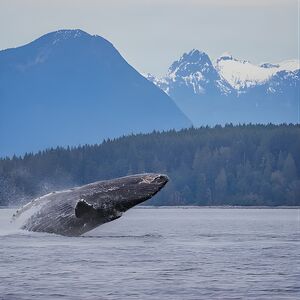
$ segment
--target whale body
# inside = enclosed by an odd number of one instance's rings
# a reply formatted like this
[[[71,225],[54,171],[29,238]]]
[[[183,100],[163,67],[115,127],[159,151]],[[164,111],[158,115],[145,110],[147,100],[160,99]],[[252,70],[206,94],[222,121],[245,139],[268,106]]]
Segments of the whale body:
[[[18,210],[17,210],[12,219],[24,219],[21,228],[29,231],[53,233],[68,236],[79,236],[97,227],[102,224],[112,221],[120,217],[127,210],[145,201],[150,198],[163,188],[168,181],[168,176],[160,174],[146,173],[118,178],[110,180],[94,182],[83,186],[57,192],[53,192],[33,200]]]

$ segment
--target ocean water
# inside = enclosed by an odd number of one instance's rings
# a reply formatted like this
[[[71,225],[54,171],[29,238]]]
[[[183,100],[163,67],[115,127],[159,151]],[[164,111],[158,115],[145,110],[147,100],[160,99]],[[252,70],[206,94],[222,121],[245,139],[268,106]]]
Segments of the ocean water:
[[[130,210],[117,220],[99,227],[81,237],[66,237],[49,234],[24,232],[8,222],[14,210],[10,209],[0,209],[0,299],[152,299],[300,299],[300,209],[232,209],[210,208],[139,208]]]

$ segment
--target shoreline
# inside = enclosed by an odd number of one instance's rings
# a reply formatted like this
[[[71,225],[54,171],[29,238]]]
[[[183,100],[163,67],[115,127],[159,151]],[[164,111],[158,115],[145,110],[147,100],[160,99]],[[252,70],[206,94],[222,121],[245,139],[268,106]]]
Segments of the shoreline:
[[[180,206],[176,205],[172,206],[173,205],[167,206],[140,205],[135,207],[137,209],[146,208],[144,209],[151,208],[156,208],[165,209],[169,208],[188,209],[300,209],[300,206],[231,206],[227,205],[221,206],[193,206],[195,205],[187,206]]]
[[[227,205],[221,206],[196,206],[195,205],[187,206],[189,205],[181,206],[176,205],[172,206],[173,205],[165,206],[144,205],[138,205],[138,206],[131,208],[134,209],[184,209],[300,209],[300,206],[231,206]],[[19,206],[0,206],[0,209],[18,209],[21,205]]]

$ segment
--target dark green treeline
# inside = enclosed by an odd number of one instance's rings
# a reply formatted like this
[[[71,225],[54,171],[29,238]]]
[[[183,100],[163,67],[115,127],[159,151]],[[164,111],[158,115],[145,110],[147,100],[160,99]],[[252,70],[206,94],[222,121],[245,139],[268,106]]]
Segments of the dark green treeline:
[[[34,155],[28,154],[21,158],[0,159],[0,205],[14,205],[36,196],[55,190],[105,179],[145,172],[160,172],[168,174],[171,179],[166,188],[154,198],[146,203],[156,205],[300,205],[300,125],[273,125],[263,125],[217,126],[213,128],[192,128],[179,131],[157,132],[128,136],[113,140],[108,140],[99,145],[89,145],[66,149],[60,148],[47,150]]]

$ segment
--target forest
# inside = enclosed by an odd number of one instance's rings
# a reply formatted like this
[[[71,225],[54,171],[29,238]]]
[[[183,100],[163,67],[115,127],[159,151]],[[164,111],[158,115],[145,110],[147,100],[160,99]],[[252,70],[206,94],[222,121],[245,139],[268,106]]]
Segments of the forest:
[[[223,205],[238,206],[295,206],[300,205],[300,126],[291,124],[273,125],[242,125],[234,126],[230,124],[225,126],[206,127],[185,129],[180,131],[154,132],[147,134],[130,135],[111,140],[107,139],[100,144],[50,149],[33,154],[28,152],[23,157],[0,158],[0,206],[23,204],[30,199],[49,192],[101,180],[145,172],[159,172],[167,174],[170,178],[170,182],[158,195],[144,204],[149,205],[184,205],[217,206]]]

